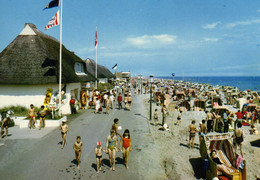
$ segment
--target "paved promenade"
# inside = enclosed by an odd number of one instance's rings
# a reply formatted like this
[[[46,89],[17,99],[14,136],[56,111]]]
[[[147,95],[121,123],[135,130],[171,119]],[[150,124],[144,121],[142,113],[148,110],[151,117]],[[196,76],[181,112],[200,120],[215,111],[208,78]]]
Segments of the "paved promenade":
[[[0,140],[0,170],[1,178],[8,180],[17,179],[44,179],[134,179],[164,179],[164,173],[160,165],[158,156],[156,156],[158,147],[156,146],[149,130],[148,121],[143,102],[150,95],[139,95],[133,97],[133,105],[131,111],[119,110],[118,109],[110,110],[110,114],[94,114],[92,110],[84,110],[81,114],[70,116],[68,122],[70,129],[67,136],[67,146],[63,149],[60,148],[61,135],[58,128],[52,128],[37,130],[10,128],[10,132],[11,136],[7,139]],[[132,140],[133,150],[130,154],[128,171],[123,164],[122,155],[121,151],[116,153],[116,171],[110,171],[108,155],[103,152],[103,160],[104,164],[103,169],[99,174],[96,174],[96,162],[94,150],[96,146],[96,141],[101,141],[103,149],[105,146],[105,142],[113,122],[113,118],[119,118],[119,125],[123,129],[119,131],[122,135],[124,129],[129,128]],[[74,160],[75,156],[72,147],[78,134],[82,137],[84,148],[81,159],[82,163],[79,171],[77,168]]]

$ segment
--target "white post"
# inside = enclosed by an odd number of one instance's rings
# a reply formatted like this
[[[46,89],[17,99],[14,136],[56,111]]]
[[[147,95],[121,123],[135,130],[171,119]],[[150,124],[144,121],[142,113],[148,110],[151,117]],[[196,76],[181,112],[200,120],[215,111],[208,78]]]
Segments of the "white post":
[[[95,67],[95,78],[96,78],[96,80],[95,80],[95,88],[97,88],[97,62],[99,61],[97,60],[97,47],[98,47],[98,43],[95,48],[96,48],[96,67]],[[97,27],[96,27],[96,33],[97,33]],[[95,36],[95,38],[98,38]],[[97,39],[96,39],[97,40]]]
[[[61,116],[61,109],[60,111],[61,105],[61,98],[62,100],[61,93],[61,89],[62,73],[62,14],[63,0],[59,1],[61,2],[61,9],[60,24],[60,54],[59,59],[60,57],[59,61],[60,65],[59,72],[59,116]]]

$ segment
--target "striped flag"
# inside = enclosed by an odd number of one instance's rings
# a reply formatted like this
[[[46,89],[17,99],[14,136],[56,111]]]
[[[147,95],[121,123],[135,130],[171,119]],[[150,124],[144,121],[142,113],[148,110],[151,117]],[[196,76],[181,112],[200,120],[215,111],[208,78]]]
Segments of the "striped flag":
[[[95,36],[95,48],[97,48],[97,31],[96,29]]]
[[[55,7],[60,6],[60,0],[52,0],[43,10]]]
[[[45,30],[46,30],[53,27],[54,26],[60,25],[59,24],[59,11],[55,14],[56,15],[52,17],[52,18],[46,26],[45,25]]]

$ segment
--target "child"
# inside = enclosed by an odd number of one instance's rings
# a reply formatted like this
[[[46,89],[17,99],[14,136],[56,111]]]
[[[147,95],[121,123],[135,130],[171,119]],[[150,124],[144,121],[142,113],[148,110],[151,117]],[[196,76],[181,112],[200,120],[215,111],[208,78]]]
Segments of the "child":
[[[62,120],[62,123],[60,127],[62,139],[62,144],[61,148],[63,149],[66,143],[66,138],[67,132],[69,129],[68,125],[66,124],[66,120]]]
[[[155,109],[154,116],[154,125],[156,125],[157,127],[158,123],[158,109]]]
[[[251,135],[255,134],[256,136],[258,133],[257,127],[256,129],[254,125],[251,125],[251,129],[249,130]]]
[[[178,125],[181,121],[182,112],[181,110],[178,114],[177,119],[177,123],[176,121],[175,125]]]
[[[120,143],[120,145],[123,141],[122,147],[123,153],[123,158],[127,169],[128,167],[129,151],[133,150],[132,149],[131,142],[130,133],[128,129],[126,129],[123,134],[123,138],[121,138]]]
[[[44,129],[45,125],[45,120],[46,110],[45,110],[43,105],[42,105],[40,110],[39,110],[38,114],[40,117],[40,125],[39,130],[41,130],[42,124]]]
[[[114,171],[115,171],[115,155],[117,150],[118,152],[118,147],[117,138],[115,130],[111,129],[110,131],[110,135],[107,137],[106,144],[106,152],[108,152],[109,156],[110,165],[111,167],[110,169]]]
[[[101,169],[102,163],[102,151],[105,152],[101,146],[101,142],[99,140],[97,143],[97,147],[95,149],[96,156],[97,168],[97,173],[99,173],[99,170],[103,170]]]
[[[30,107],[29,111],[28,109],[28,114],[30,118],[30,129],[33,128],[35,128],[35,121],[36,123],[35,116],[35,110],[33,104],[31,104]]]
[[[80,165],[81,151],[83,151],[83,143],[81,141],[81,137],[79,136],[77,136],[76,141],[73,146],[73,148],[75,151],[75,157],[78,162],[78,169],[80,169]]]

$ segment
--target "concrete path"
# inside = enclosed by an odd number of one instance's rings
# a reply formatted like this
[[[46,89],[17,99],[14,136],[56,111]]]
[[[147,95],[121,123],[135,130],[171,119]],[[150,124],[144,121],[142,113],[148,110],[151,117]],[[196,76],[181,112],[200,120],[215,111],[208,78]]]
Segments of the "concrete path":
[[[0,140],[0,170],[1,178],[8,180],[9,179],[60,179],[141,179],[164,179],[164,173],[160,165],[157,148],[152,137],[149,129],[148,122],[144,106],[143,101],[149,95],[141,95],[133,97],[133,106],[131,111],[119,110],[118,109],[110,110],[110,114],[94,114],[92,110],[87,110],[79,115],[69,117],[69,125],[70,129],[67,138],[67,146],[63,149],[60,148],[61,137],[60,132],[57,128],[51,130],[45,134],[39,135],[41,138],[33,138],[28,139],[20,138],[11,139],[12,135],[7,139]],[[118,131],[122,134],[125,128],[129,128],[132,140],[133,150],[130,154],[129,165],[128,171],[123,164],[121,151],[116,153],[116,171],[110,171],[108,155],[103,152],[103,171],[96,175],[96,162],[94,150],[96,146],[96,141],[101,141],[103,149],[105,146],[105,142],[113,122],[113,118],[119,118],[119,126],[122,126],[122,130]],[[74,152],[72,147],[77,135],[81,135],[84,148],[81,158],[82,162],[80,171],[76,168]],[[31,130],[34,133],[43,133],[43,131]],[[15,133],[12,131],[13,137],[15,137]]]

